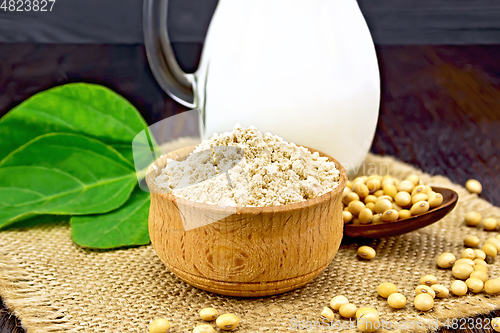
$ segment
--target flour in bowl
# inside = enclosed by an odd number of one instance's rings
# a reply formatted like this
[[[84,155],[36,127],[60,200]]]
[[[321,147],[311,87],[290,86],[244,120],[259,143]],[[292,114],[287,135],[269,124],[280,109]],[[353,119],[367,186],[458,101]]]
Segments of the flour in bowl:
[[[167,165],[155,180],[157,186],[178,197],[198,202],[222,206],[254,207],[263,206],[274,206],[300,202],[317,197],[334,189],[339,184],[340,174],[334,163],[316,153],[312,153],[307,149],[285,141],[281,138],[268,133],[263,134],[253,126],[246,128],[236,125],[231,132],[216,134],[199,144],[193,152],[183,161],[167,160]]]

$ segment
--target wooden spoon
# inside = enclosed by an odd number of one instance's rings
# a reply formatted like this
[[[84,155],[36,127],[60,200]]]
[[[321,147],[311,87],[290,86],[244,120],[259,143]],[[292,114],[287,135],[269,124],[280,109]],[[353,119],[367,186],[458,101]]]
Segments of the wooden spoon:
[[[445,188],[432,186],[432,190],[443,195],[443,203],[439,206],[428,211],[428,212],[405,219],[394,221],[396,222],[383,222],[375,224],[358,225],[348,224],[344,224],[344,233],[346,236],[358,238],[380,238],[394,236],[413,231],[427,226],[440,220],[452,210],[456,205],[458,201],[458,194],[453,190]]]

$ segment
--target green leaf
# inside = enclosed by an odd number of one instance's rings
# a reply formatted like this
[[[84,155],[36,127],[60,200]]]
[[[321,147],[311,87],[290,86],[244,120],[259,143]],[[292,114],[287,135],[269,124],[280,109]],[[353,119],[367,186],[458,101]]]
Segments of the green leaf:
[[[39,136],[48,133],[74,133],[94,138],[113,147],[125,156],[129,162],[133,162],[131,143],[135,136],[141,131],[147,128],[147,124],[134,106],[121,96],[106,87],[84,83],[72,83],[53,88],[36,94],[13,109],[0,119],[0,161],[13,151]]]
[[[5,228],[0,228],[0,230],[7,229],[15,229],[28,228],[43,227],[43,225],[57,224],[63,222],[69,223],[71,216],[63,215],[40,215],[31,218],[15,222],[4,227]]]
[[[106,214],[93,216],[75,217],[71,218],[71,232],[73,241],[80,246],[91,248],[107,249],[135,245],[144,245],[150,242],[148,230],[148,219],[150,200],[150,194],[142,191],[138,187],[122,208]]]
[[[137,182],[136,176],[133,166],[120,154],[112,148],[96,140],[79,135],[55,133],[43,135],[34,139],[10,154],[0,162],[0,191],[2,198],[0,209],[0,227],[36,215],[47,214],[70,215],[82,215],[108,212],[121,206],[129,197]]]

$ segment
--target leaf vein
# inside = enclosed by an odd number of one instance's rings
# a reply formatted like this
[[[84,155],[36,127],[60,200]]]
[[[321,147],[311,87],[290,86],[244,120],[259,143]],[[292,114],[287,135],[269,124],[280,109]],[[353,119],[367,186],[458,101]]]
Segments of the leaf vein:
[[[84,104],[79,100],[61,93],[62,92],[57,92],[57,95],[63,98],[64,99],[69,100],[75,103],[84,107],[85,108],[100,114],[104,117],[113,119],[115,121],[121,124],[128,132],[134,136],[138,133],[131,128],[131,127],[120,120],[116,118],[109,114],[103,113],[102,111],[91,106],[86,104]]]
[[[50,200],[54,199],[70,194],[77,193],[80,191],[88,191],[88,190],[98,186],[102,186],[116,182],[131,177],[135,178],[132,173],[124,176],[112,178],[108,178],[105,180],[88,185],[84,184],[80,187],[74,188],[68,191],[60,192],[56,194],[48,196],[45,196],[37,200],[30,201],[11,206],[8,207],[21,207],[25,205],[31,204],[35,204],[41,201],[46,200]],[[51,169],[54,170],[56,169]]]
[[[109,229],[105,232],[101,233],[102,236],[109,234],[112,231],[116,229],[122,225],[124,223],[128,222],[128,219],[141,209],[142,209],[149,199],[148,197],[148,199],[138,205],[138,207],[124,217],[118,220],[118,224],[117,222],[113,227]],[[104,237],[99,237],[97,240],[101,238],[103,238]]]
[[[75,127],[61,118],[59,118],[55,116],[52,114],[44,112],[44,110],[42,109],[37,109],[23,105],[22,108],[22,109],[33,113],[40,114],[46,117],[54,120],[57,122],[66,126],[72,130],[75,131],[77,131]]]

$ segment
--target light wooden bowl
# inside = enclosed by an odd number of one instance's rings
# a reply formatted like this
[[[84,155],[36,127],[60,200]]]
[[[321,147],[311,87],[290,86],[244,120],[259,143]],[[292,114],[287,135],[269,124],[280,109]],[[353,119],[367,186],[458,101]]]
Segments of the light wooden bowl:
[[[319,275],[329,264],[334,257],[340,245],[343,235],[343,226],[341,196],[347,180],[346,172],[340,163],[324,153],[317,152],[335,162],[340,172],[340,184],[334,190],[316,198],[299,203],[269,207],[254,207],[228,208],[194,202],[163,193],[155,193],[156,188],[152,180],[165,168],[167,158],[183,160],[194,150],[195,145],[171,152],[154,162],[158,170],[151,166],[148,170],[146,180],[151,190],[151,204],[149,216],[149,231],[152,244],[164,264],[176,275],[187,283],[204,290],[224,295],[250,297],[278,294],[301,287]],[[189,215],[191,219],[204,219],[208,217],[216,222],[185,231],[180,213]],[[317,150],[308,148],[312,153]]]

